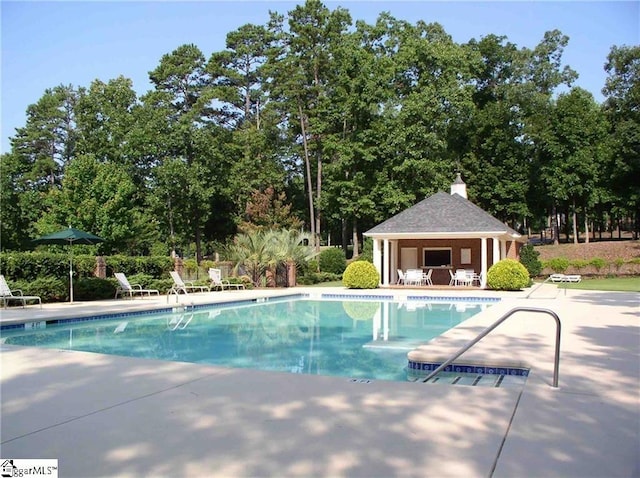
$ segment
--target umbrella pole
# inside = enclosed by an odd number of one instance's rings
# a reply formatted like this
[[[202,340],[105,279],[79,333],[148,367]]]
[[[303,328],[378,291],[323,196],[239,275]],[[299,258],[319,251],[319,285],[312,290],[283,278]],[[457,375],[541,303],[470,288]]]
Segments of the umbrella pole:
[[[72,262],[73,256],[71,252],[70,255],[70,268],[69,272],[70,280],[70,303],[74,303],[73,290],[73,267]]]

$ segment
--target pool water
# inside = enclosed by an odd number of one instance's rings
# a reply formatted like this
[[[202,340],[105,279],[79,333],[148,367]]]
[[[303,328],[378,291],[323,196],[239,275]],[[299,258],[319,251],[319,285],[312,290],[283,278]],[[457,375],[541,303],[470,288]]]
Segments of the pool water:
[[[407,381],[407,352],[441,334],[487,307],[487,303],[432,303],[413,301],[402,303],[383,300],[318,300],[299,298],[206,308],[119,318],[115,320],[98,320],[47,326],[42,329],[3,332],[3,343],[10,344],[82,351],[133,357],[285,372],[384,380]]]

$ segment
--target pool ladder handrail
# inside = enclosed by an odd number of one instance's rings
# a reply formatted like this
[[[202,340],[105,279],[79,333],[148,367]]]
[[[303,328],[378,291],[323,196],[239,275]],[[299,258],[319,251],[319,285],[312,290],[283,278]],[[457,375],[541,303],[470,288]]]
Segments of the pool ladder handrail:
[[[525,297],[525,299],[529,299],[534,292],[545,284],[550,282],[551,280],[551,275],[544,280],[544,281],[537,284]],[[558,289],[558,290],[554,298],[555,300],[560,293],[560,289]],[[567,288],[563,287],[565,297],[567,294]],[[557,284],[554,282],[552,282],[553,285]]]
[[[554,370],[552,387],[557,388],[558,384],[560,344],[561,324],[560,319],[556,313],[548,309],[531,307],[517,307],[510,310],[482,332],[474,339],[461,348],[426,377],[422,382],[426,382],[435,376],[439,373],[491,332],[508,318],[518,312],[527,312],[542,313],[550,315],[556,320],[556,334],[554,364]]]

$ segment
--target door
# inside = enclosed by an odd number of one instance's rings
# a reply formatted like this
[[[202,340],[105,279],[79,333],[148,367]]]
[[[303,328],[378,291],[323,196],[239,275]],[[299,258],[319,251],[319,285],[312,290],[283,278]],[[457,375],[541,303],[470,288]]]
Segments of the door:
[[[418,269],[418,252],[416,247],[412,247],[410,248],[401,248],[400,261],[399,267],[404,271],[408,269]]]

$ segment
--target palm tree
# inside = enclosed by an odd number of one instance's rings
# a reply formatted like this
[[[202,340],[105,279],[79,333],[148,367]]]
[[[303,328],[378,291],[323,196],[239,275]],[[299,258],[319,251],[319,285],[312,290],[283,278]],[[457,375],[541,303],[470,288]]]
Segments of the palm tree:
[[[275,286],[276,269],[280,266],[287,266],[287,286],[295,286],[295,271],[297,266],[317,255],[313,247],[309,245],[311,237],[308,233],[292,230],[269,230],[237,235],[232,245],[226,250],[230,260],[235,262],[235,268],[236,272],[242,266],[256,287],[261,285],[262,278],[266,275],[268,286]]]

